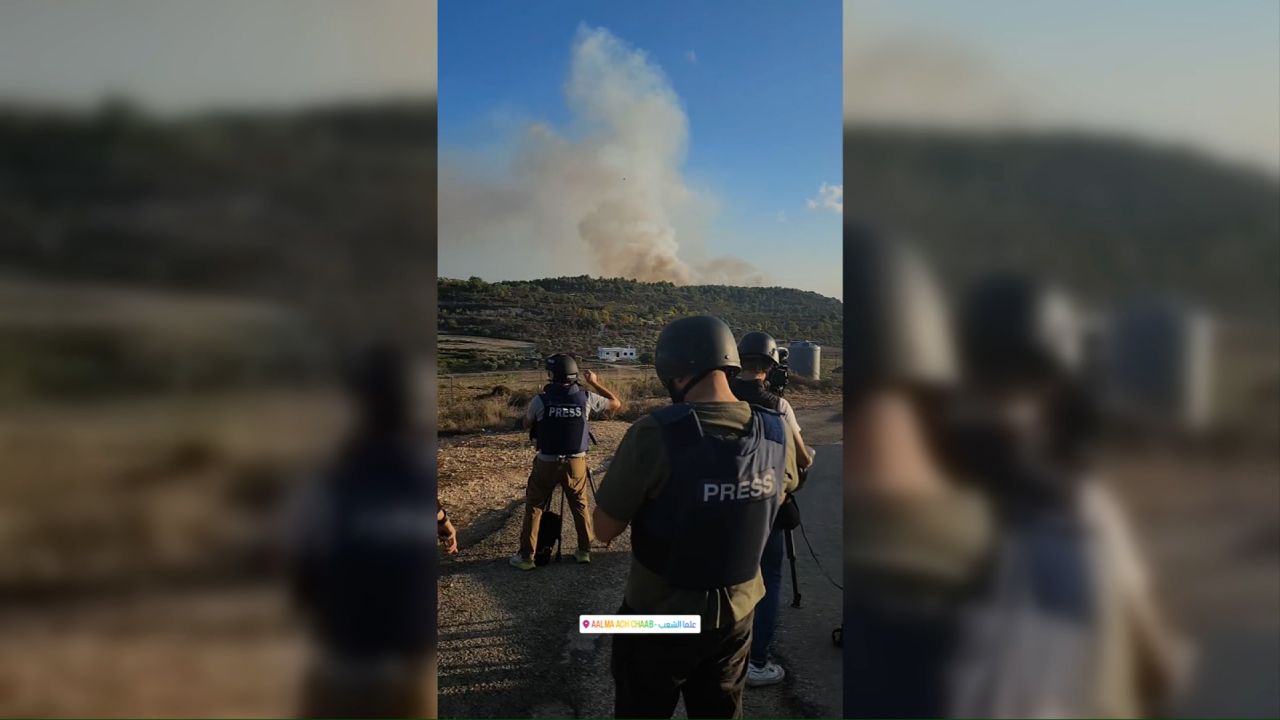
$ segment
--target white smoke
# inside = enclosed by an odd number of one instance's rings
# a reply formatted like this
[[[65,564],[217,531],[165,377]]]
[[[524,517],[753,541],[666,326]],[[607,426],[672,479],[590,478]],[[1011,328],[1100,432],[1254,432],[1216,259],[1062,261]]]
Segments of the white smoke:
[[[501,265],[516,248],[546,250],[535,255],[520,253],[520,265],[501,269],[508,274],[565,274],[587,270],[595,274],[683,284],[695,283],[762,284],[763,276],[747,262],[727,257],[699,263],[703,220],[710,214],[711,198],[687,186],[681,174],[689,137],[688,119],[665,75],[642,51],[630,47],[604,29],[581,27],[574,41],[565,95],[574,122],[563,133],[544,123],[530,123],[518,141],[504,178],[485,178],[459,157],[446,157],[441,163],[439,207],[442,272],[448,272],[454,257],[471,264]]]

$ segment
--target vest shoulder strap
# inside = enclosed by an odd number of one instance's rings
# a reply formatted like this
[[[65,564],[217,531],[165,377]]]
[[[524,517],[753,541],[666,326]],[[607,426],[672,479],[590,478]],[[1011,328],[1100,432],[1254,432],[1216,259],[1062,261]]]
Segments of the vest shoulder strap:
[[[760,419],[764,437],[767,440],[786,445],[786,431],[782,413],[769,409],[753,405],[752,410],[754,415]]]
[[[543,400],[544,404],[551,398],[568,399],[575,398],[579,396],[587,397],[587,391],[576,383],[566,388],[562,388],[551,384],[546,385],[538,396]]]
[[[544,406],[547,406],[555,395],[554,390],[554,386],[550,384],[546,384],[538,395]]]
[[[652,414],[662,428],[666,439],[672,446],[677,448],[697,444],[702,438],[703,432],[695,411],[689,403],[678,403],[655,410]]]

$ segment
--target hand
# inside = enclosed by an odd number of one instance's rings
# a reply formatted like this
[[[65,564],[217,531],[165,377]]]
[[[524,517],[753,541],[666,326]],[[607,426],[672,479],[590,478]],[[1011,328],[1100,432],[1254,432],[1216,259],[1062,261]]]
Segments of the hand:
[[[442,523],[438,523],[438,535],[439,541],[447,554],[456,554],[458,550],[457,531],[451,521],[447,519]]]
[[[582,373],[583,378],[588,384],[596,386],[598,377],[597,373],[589,369],[584,369]]]

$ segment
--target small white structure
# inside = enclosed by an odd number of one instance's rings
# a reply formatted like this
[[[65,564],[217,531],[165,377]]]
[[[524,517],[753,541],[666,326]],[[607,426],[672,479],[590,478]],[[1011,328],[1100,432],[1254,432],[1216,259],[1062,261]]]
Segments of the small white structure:
[[[636,361],[638,356],[637,351],[634,347],[598,347],[598,359],[607,362],[615,362],[621,360],[625,360]]]

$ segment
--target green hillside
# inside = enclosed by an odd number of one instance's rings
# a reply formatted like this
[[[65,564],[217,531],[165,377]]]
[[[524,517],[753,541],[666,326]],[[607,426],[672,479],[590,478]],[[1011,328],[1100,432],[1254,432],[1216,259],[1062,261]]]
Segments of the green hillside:
[[[420,343],[432,338],[434,264],[436,111],[433,103],[389,103],[280,112],[235,112],[169,118],[153,116],[123,101],[112,101],[91,112],[0,105],[0,323],[0,398],[60,396],[295,382],[326,366],[341,348],[390,332]]]
[[[1273,323],[1280,318],[1280,185],[1278,179],[1185,151],[1112,137],[1064,134],[967,134],[875,129],[845,130],[845,212],[906,232],[927,248],[953,284],[992,267],[1028,269],[1055,278],[1098,302],[1119,299],[1136,290],[1173,291],[1229,316]]]
[[[405,326],[404,317],[431,317],[430,293],[421,291],[435,273],[436,120],[434,103],[388,103],[279,112],[239,112],[162,119],[118,100],[89,113],[0,106],[0,267],[11,275],[172,291],[247,296],[278,302],[302,312],[331,335],[359,334],[381,314]]]
[[[242,112],[163,119],[116,101],[89,113],[0,106],[0,273],[28,290],[40,282],[69,299],[11,303],[0,336],[0,368],[73,368],[67,387],[79,387],[85,362],[84,343],[116,355],[139,344],[122,328],[89,328],[79,313],[73,326],[50,319],[51,308],[71,307],[76,285],[144,292],[152,305],[171,297],[184,309],[187,296],[243,300],[269,308],[274,317],[293,317],[325,345],[371,334],[380,322],[424,340],[436,331],[533,341],[540,352],[559,348],[591,353],[597,345],[631,345],[650,350],[658,327],[673,316],[699,312],[720,313],[739,331],[760,326],[782,336],[839,345],[840,303],[811,293],[775,288],[685,287],[582,278],[494,284],[441,280],[439,314],[430,297],[436,271],[434,193],[436,178],[436,107],[427,103],[390,103],[281,112]],[[1273,178],[1186,152],[1107,137],[1042,134],[1010,135],[945,134],[866,129],[846,132],[846,211],[907,231],[926,245],[952,285],[994,266],[1023,267],[1049,274],[1102,304],[1142,288],[1175,290],[1225,315],[1273,328],[1280,319],[1280,184]],[[167,331],[159,346],[172,349],[197,343]],[[29,329],[38,319],[47,326],[36,344]],[[181,329],[203,316],[194,314],[164,327]],[[222,372],[200,368],[193,376],[221,377]]]
[[[643,354],[652,352],[660,328],[671,319],[687,315],[711,313],[725,319],[737,334],[761,328],[781,338],[813,340],[825,345],[840,345],[843,305],[837,300],[811,292],[785,288],[713,286],[676,286],[669,283],[645,283],[622,279],[607,279],[582,276],[525,281],[485,282],[477,278],[466,280],[439,279],[439,330],[444,333],[516,339],[534,343],[540,353],[567,351],[593,356],[598,346],[634,346]]]

